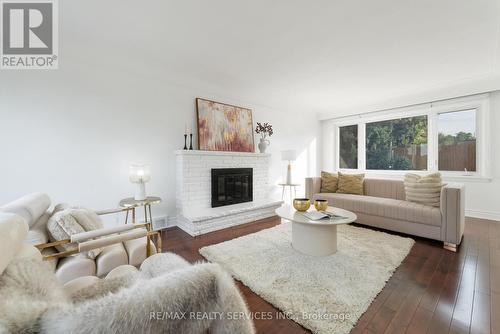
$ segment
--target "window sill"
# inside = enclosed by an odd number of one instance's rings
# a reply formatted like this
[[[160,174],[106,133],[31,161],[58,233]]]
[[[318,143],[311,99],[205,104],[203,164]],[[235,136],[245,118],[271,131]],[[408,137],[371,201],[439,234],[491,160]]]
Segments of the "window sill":
[[[479,176],[473,175],[469,176],[465,175],[449,175],[443,174],[442,176],[445,181],[469,182],[485,183],[489,183],[494,179],[490,177]]]
[[[367,171],[363,171],[351,169],[341,169],[340,172],[351,173],[364,173],[367,178],[392,179],[396,179],[403,180],[406,173],[413,173],[421,175],[426,175],[434,172],[426,171]],[[449,174],[441,172],[442,177],[444,181],[459,182],[489,183],[492,182],[493,178],[484,176],[476,175],[471,175]]]

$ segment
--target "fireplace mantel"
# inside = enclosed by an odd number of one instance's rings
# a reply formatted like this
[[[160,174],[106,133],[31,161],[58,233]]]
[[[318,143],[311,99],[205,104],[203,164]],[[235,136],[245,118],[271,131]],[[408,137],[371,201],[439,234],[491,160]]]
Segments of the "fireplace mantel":
[[[192,150],[176,150],[174,155],[193,156],[228,156],[251,157],[260,157],[264,158],[272,156],[271,155],[271,154],[266,153],[264,154],[260,153],[246,152],[240,152],[218,151],[214,151]]]
[[[184,150],[178,150],[174,152],[176,157],[176,197],[177,225],[186,232],[193,236],[273,216],[277,207],[281,206],[282,202],[270,199],[268,195],[271,191],[268,179],[271,155],[267,154],[240,152],[212,151]],[[253,201],[249,202],[212,208],[211,201],[211,170],[221,168],[253,168]]]

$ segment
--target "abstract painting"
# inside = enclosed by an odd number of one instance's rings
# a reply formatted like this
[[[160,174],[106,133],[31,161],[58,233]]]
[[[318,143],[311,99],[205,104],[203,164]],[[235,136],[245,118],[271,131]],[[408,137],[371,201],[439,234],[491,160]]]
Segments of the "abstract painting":
[[[252,110],[248,109],[198,98],[196,99],[198,122],[198,146],[200,150],[220,151],[254,152],[254,142],[253,129]]]

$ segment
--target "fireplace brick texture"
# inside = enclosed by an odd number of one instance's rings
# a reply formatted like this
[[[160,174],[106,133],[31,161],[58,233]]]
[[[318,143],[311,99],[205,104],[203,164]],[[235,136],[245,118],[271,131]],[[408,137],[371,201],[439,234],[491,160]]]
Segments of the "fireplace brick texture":
[[[268,198],[269,188],[269,179],[270,155],[266,154],[249,153],[229,152],[189,151],[182,153],[176,155],[176,206],[178,214],[182,214],[186,210],[211,208],[211,169],[216,168],[253,168],[253,194],[254,202],[264,201]]]

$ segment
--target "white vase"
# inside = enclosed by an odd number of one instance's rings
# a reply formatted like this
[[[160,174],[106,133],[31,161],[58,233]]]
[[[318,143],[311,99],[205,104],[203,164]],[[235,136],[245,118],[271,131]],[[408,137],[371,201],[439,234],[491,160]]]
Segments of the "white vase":
[[[267,148],[270,144],[269,140],[262,138],[260,138],[260,142],[259,142],[258,146],[260,153],[265,153],[265,152]]]

